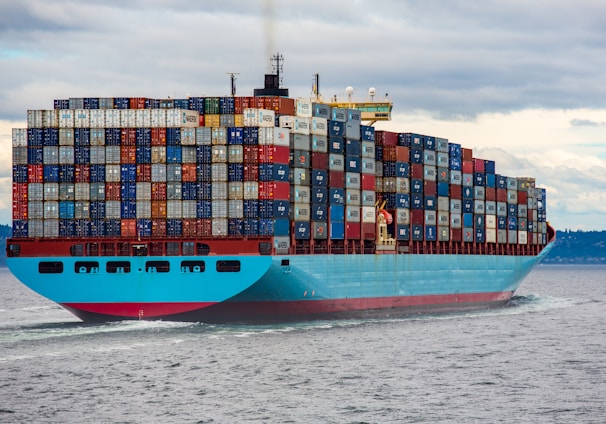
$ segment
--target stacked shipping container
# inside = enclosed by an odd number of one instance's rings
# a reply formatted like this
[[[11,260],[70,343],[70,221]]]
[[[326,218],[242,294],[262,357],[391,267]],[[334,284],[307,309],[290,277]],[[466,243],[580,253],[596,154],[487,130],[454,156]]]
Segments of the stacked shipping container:
[[[509,244],[546,244],[545,190],[535,187],[534,179],[505,177],[495,173],[495,162],[474,158],[470,150],[436,137],[407,133],[393,133],[362,125],[359,112],[306,101],[275,97],[192,97],[188,99],[104,98],[75,98],[55,101],[55,109],[28,111],[28,129],[13,129],[13,237],[79,237],[84,238],[117,237],[161,238],[170,237],[274,237],[274,248],[284,252],[297,240],[322,243],[345,240],[371,241],[376,239],[376,204],[383,204],[395,216],[390,232],[400,242],[463,242]]]

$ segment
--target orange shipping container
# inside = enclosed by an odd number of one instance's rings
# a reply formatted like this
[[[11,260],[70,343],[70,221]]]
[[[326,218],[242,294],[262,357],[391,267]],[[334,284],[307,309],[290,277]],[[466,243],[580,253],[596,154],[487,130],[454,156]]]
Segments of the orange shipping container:
[[[166,191],[167,183],[163,182],[152,182],[151,185],[151,199],[154,200],[158,200],[165,201],[166,199]]]
[[[136,144],[136,129],[134,128],[122,128],[121,131],[121,145],[124,146],[135,146]]]
[[[115,183],[106,183],[105,188],[105,196],[106,200],[112,200],[117,201],[121,200],[121,183],[113,182]]]
[[[182,167],[182,181],[185,182],[196,182],[197,180],[197,173],[196,169],[197,165],[195,164],[183,164]]]
[[[151,164],[138,164],[137,167],[136,181],[139,182],[151,182]]]
[[[136,162],[136,146],[132,145],[128,145],[126,146],[121,146],[120,149],[120,159],[122,164],[135,164]]]
[[[152,218],[166,218],[167,214],[167,206],[166,201],[152,200],[151,205],[151,214]]]
[[[121,236],[126,237],[133,237],[137,235],[137,230],[136,219],[122,219],[121,222]]]
[[[152,219],[152,236],[155,237],[165,237],[166,235],[166,220],[164,219]]]
[[[154,146],[162,146],[166,145],[166,128],[152,128],[151,131],[151,145]]]

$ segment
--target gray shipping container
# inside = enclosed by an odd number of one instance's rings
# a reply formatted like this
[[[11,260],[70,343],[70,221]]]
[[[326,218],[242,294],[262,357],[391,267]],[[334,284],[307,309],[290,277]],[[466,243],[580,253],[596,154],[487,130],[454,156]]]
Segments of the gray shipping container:
[[[182,184],[181,182],[177,182],[171,181],[173,182],[167,182],[166,189],[166,196],[167,200],[182,200]],[[151,193],[150,191],[150,195],[151,197]],[[151,192],[151,187],[150,190]]]
[[[44,202],[40,201],[29,201],[28,204],[28,217],[30,220],[33,219],[40,219],[44,218]]]
[[[59,162],[59,158],[58,147],[56,146],[46,146],[44,147],[43,148],[43,158],[44,164],[58,164]]]
[[[60,183],[59,186],[59,200],[62,201],[71,201],[75,200],[75,188],[74,183]]]
[[[139,218],[151,218],[151,201],[147,200],[137,200],[136,207],[136,217]],[[107,209],[106,211],[106,216],[107,214]]]
[[[151,169],[151,181],[154,182],[165,182],[167,181],[166,172],[166,165],[164,164],[152,164]]]
[[[195,219],[197,216],[197,209],[196,202],[197,201],[193,200],[182,201],[182,214],[184,219]]]
[[[95,182],[97,183],[90,183],[90,200],[95,201],[100,201],[105,200],[105,183],[99,183]]]
[[[168,200],[167,203],[167,219],[178,219],[182,218],[182,201],[180,200]]]
[[[29,219],[28,222],[28,237],[32,238],[36,238],[43,237],[44,235],[44,221],[41,219]]]
[[[28,200],[33,201],[40,201],[44,200],[44,187],[42,183],[32,183],[28,184]]]

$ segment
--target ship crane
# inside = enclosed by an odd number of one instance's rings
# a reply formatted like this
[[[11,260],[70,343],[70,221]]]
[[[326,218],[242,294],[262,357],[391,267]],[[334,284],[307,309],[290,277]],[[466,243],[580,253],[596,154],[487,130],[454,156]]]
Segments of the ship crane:
[[[389,235],[387,229],[387,225],[393,223],[393,216],[384,208],[387,201],[383,201],[379,207],[377,202],[377,221],[377,230],[376,248],[378,251],[383,250],[395,250],[395,239]]]

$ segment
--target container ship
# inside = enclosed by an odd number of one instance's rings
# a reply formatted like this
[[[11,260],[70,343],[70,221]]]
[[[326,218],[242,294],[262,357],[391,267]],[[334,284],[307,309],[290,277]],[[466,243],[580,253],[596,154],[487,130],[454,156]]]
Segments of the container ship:
[[[281,85],[279,65],[252,96],[236,96],[232,83],[232,96],[155,99],[134,97],[58,99],[50,109],[27,111],[27,128],[13,128],[13,209],[12,236],[7,242],[7,260],[10,270],[22,283],[87,322],[136,319],[206,322],[262,322],[388,316],[505,306],[525,276],[547,255],[556,234],[546,221],[546,192],[529,177],[510,177],[496,173],[495,161],[474,157],[472,150],[444,138],[414,133],[375,130],[374,121],[390,119],[392,104],[388,101],[344,102],[291,98]]]

